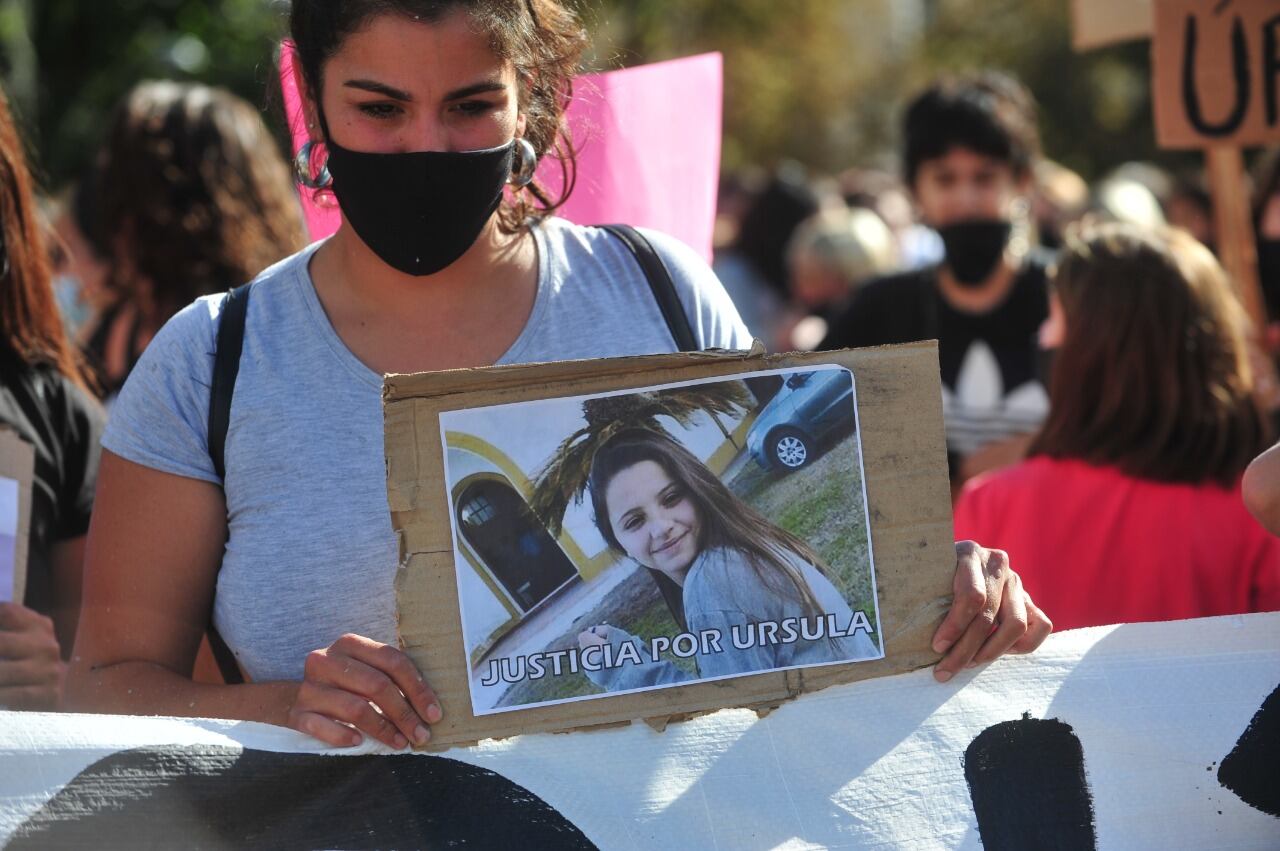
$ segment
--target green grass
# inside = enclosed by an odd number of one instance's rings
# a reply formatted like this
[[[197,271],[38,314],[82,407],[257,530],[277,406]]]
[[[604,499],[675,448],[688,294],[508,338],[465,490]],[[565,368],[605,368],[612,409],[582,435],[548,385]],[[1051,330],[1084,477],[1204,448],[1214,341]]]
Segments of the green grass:
[[[857,456],[856,434],[844,437],[806,468],[797,472],[762,471],[753,461],[747,463],[729,485],[740,497],[783,528],[810,544],[831,570],[831,577],[855,610],[861,610],[875,625],[875,608],[860,473]]]

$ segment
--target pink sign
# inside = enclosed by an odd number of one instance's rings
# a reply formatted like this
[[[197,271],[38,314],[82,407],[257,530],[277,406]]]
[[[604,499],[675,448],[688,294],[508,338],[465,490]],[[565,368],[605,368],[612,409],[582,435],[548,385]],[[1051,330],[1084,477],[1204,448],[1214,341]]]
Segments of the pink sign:
[[[714,53],[599,74],[585,75],[575,80],[575,96],[567,117],[578,154],[577,186],[560,212],[563,217],[580,224],[624,223],[651,228],[676,236],[710,260],[720,158],[722,103],[722,56]],[[296,153],[307,140],[306,122],[294,72],[294,52],[290,42],[283,43],[281,53],[281,78],[285,107]],[[341,214],[332,201],[318,204],[304,188],[302,199],[312,239],[319,239],[336,232]],[[559,164],[548,159],[539,170],[539,178],[553,190],[561,186]]]

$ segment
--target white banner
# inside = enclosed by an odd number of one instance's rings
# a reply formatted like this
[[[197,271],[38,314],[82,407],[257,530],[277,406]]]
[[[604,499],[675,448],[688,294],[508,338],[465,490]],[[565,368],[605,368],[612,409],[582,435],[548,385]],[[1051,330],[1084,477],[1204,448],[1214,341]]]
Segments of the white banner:
[[[836,687],[804,696],[761,719],[746,710],[724,711],[656,731],[642,724],[593,732],[528,736],[430,755],[394,755],[370,746],[336,755],[303,736],[261,724],[170,719],[0,713],[0,843],[13,847],[395,847],[447,845],[627,849],[1096,847],[1101,849],[1276,848],[1280,840],[1280,613],[1084,630],[1056,635],[1032,657],[1010,658],[938,686],[927,671]]]

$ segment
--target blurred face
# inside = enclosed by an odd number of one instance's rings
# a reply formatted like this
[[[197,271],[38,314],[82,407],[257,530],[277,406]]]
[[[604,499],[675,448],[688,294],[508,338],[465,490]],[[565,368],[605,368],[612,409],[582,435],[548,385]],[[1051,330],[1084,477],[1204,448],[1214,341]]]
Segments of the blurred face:
[[[416,22],[395,13],[377,16],[366,28],[349,36],[323,67],[322,107],[333,140],[348,150],[373,153],[402,153],[426,151],[467,151],[499,147],[524,132],[525,120],[518,107],[518,79],[513,64],[499,60],[489,47],[487,37],[475,31],[467,13],[457,7],[435,23]],[[313,141],[323,141],[313,102],[308,104]]]
[[[626,468],[614,476],[606,488],[605,500],[613,533],[627,554],[642,565],[659,570],[681,584],[700,548],[701,518],[685,487],[672,479],[660,464],[646,460]]]
[[[791,259],[790,268],[790,286],[793,297],[806,308],[817,310],[840,301],[850,294],[850,286],[819,261],[806,252],[802,252]]]
[[[978,220],[1011,219],[1013,201],[1027,194],[1029,187],[1027,180],[1018,180],[1012,168],[1003,161],[956,146],[940,157],[924,161],[917,170],[913,190],[924,223],[933,228],[939,228],[965,221]]]
[[[81,300],[97,308],[110,301],[112,294],[107,285],[109,266],[98,259],[86,238],[70,215],[64,213],[55,221],[54,229],[63,249],[54,273],[71,277],[79,281]]]

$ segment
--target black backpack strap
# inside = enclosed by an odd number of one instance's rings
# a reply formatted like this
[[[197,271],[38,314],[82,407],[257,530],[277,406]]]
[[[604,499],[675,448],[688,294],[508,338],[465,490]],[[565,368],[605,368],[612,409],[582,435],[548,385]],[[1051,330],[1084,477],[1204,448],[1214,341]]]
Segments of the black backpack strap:
[[[681,352],[699,351],[700,347],[680,301],[670,274],[663,261],[647,239],[638,230],[628,225],[614,224],[601,227],[622,241],[636,258],[647,280],[672,336]]]
[[[239,369],[243,345],[251,284],[247,284],[229,291],[223,305],[218,330],[210,397],[208,421],[208,450],[218,477],[225,481],[225,444],[230,422],[231,405]],[[210,649],[226,684],[244,683],[244,677],[232,652],[213,625],[211,611],[207,633]]]
[[[240,364],[251,284],[247,284],[230,291],[225,298],[218,329],[208,417],[208,451],[219,479],[225,479],[225,443],[230,422],[231,405]]]

